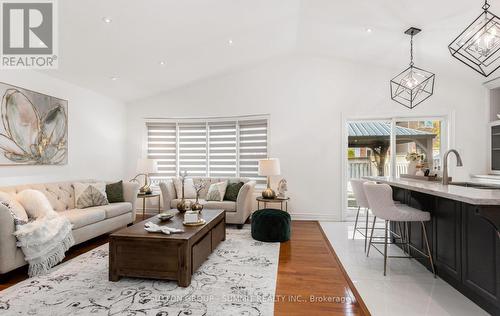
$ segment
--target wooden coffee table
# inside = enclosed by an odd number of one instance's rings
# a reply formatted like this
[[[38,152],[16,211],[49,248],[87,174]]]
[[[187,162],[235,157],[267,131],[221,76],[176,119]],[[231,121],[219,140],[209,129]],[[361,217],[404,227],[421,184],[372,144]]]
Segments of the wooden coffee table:
[[[176,214],[171,220],[162,222],[156,217],[148,219],[118,231],[110,235],[109,252],[109,281],[117,281],[122,277],[134,277],[173,280],[177,280],[180,287],[186,287],[190,285],[192,275],[226,236],[225,222],[225,210],[203,210],[201,216],[207,223],[202,226],[191,227],[182,225],[183,215],[176,210],[170,210]],[[161,225],[183,229],[183,233],[174,234],[152,233],[145,231],[144,224],[149,221]]]

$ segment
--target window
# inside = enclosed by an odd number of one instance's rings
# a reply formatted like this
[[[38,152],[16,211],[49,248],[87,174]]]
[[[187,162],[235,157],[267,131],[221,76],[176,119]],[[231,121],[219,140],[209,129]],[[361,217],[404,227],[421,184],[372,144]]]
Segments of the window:
[[[210,176],[223,178],[236,177],[245,177],[256,180],[258,184],[265,184],[266,178],[258,176],[258,160],[267,158],[268,146],[268,118],[233,118],[231,119],[209,120],[194,119],[190,120],[158,120],[146,123],[147,131],[147,150],[148,158],[157,160],[158,166],[158,173],[151,176],[154,185],[165,179],[177,176],[181,172],[187,171],[189,176],[196,177]]]
[[[423,159],[415,165],[424,170],[428,169],[433,172],[437,172],[441,167],[441,155],[447,147],[447,122],[446,117],[428,117],[416,118],[391,118],[379,120],[358,120],[346,121],[347,150],[346,161],[347,172],[346,185],[346,198],[344,202],[347,207],[343,218],[352,219],[357,213],[357,204],[349,180],[369,176],[390,176],[399,177],[403,174],[415,173],[414,168],[410,168],[410,163],[406,159],[407,154],[412,153],[422,154]]]

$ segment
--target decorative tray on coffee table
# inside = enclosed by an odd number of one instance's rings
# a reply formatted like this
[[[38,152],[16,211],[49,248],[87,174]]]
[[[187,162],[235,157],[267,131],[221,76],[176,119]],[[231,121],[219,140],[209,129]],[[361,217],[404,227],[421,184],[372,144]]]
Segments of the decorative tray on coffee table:
[[[183,225],[188,226],[200,226],[206,224],[206,221],[203,219],[201,219],[197,222],[189,223],[183,222]]]

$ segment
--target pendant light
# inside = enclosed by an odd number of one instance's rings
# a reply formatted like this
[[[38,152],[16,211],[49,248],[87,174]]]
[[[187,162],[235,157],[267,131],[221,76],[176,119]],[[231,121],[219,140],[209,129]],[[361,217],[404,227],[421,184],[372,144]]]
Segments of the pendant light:
[[[391,98],[395,101],[411,109],[412,109],[433,95],[434,88],[435,74],[414,66],[413,55],[413,37],[422,31],[414,26],[405,31],[405,34],[410,35],[410,63],[409,67],[396,76],[390,81],[391,91]]]
[[[479,73],[486,77],[490,75],[500,67],[500,18],[489,11],[490,6],[486,0],[482,8],[484,12],[469,25],[448,47],[451,55]]]

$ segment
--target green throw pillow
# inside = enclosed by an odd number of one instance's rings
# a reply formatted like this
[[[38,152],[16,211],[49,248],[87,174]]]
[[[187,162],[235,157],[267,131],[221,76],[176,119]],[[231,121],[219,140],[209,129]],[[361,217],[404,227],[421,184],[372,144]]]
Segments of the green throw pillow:
[[[124,202],[123,187],[123,181],[120,181],[116,183],[107,184],[106,187],[106,193],[109,203],[113,203]]]
[[[243,182],[238,182],[240,183],[232,183],[228,184],[224,197],[224,200],[231,201],[236,201],[237,199],[238,194],[241,188],[244,184]]]

